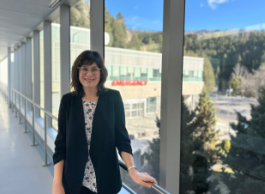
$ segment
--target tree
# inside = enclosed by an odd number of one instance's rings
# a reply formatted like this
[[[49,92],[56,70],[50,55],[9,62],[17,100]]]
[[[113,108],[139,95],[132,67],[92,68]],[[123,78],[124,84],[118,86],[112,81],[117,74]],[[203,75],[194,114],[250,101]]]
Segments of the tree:
[[[150,175],[154,177],[157,181],[159,184],[159,164],[160,158],[159,160],[160,154],[160,119],[157,117],[155,122],[159,130],[159,137],[152,140],[154,141],[150,142],[149,143],[149,148],[150,152],[149,153],[145,153],[144,156],[145,159],[151,167],[151,171]]]
[[[72,8],[71,6],[70,13],[70,24],[71,26],[75,26],[87,28],[90,28],[90,7],[85,0],[79,0]]]
[[[212,93],[215,86],[215,77],[212,65],[210,61],[207,57],[204,57],[204,62],[203,75],[203,79],[205,86],[206,92],[208,93]]]
[[[138,50],[140,50],[141,46],[141,42],[138,38],[138,35],[137,34],[133,34],[131,41],[128,43],[127,48]]]
[[[112,22],[112,26],[110,28],[112,29],[113,41],[113,47],[124,48],[126,47],[126,33],[125,20],[121,13],[119,12],[115,21],[115,19],[109,19],[113,21]]]
[[[206,179],[211,175],[211,171],[209,170],[209,166],[215,164],[218,160],[216,145],[218,142],[217,134],[220,132],[215,129],[216,125],[215,112],[214,106],[207,92],[206,87],[204,87],[202,93],[200,94],[200,98],[199,103],[195,110],[196,112],[195,121],[196,119],[196,129],[194,132],[194,143],[195,147],[194,152],[196,156],[193,166],[194,172],[193,186],[196,194],[201,194],[209,190],[209,184]]]
[[[264,184],[265,178],[265,168],[264,164],[265,158],[265,151],[264,146],[265,132],[264,127],[265,129],[265,90],[262,86],[259,90],[259,105],[251,105],[251,119],[249,120],[245,117],[239,112],[237,112],[237,123],[232,123],[230,124],[232,128],[237,134],[235,137],[231,136],[231,148],[229,152],[228,157],[224,158],[224,163],[228,164],[233,170],[233,174],[226,173],[222,173],[220,180],[225,183],[229,190],[239,194],[248,194],[250,193],[261,194],[265,192],[265,188]]]
[[[261,65],[258,70],[253,70],[253,73],[249,73],[246,77],[246,78],[242,80],[241,89],[243,89],[245,90],[244,95],[248,97],[251,97],[257,99],[259,98],[259,88],[265,86],[265,78],[264,80],[265,74],[265,65]]]
[[[236,77],[232,78],[232,80],[228,83],[230,84],[232,89],[233,89],[232,95],[234,96],[240,94],[241,79],[242,78],[237,78]]]

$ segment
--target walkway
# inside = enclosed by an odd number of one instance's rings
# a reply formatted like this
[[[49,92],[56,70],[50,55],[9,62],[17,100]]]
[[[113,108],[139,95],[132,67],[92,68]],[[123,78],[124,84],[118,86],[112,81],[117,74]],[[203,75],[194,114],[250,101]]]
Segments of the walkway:
[[[40,150],[40,145],[32,148],[31,143],[32,142],[30,137],[31,133],[23,133],[24,129],[24,123],[18,125],[19,119],[14,117],[15,113],[11,111],[4,99],[0,94],[0,194],[52,194],[52,189],[53,175],[50,169],[54,167],[52,163],[49,167],[42,167],[43,161]]]

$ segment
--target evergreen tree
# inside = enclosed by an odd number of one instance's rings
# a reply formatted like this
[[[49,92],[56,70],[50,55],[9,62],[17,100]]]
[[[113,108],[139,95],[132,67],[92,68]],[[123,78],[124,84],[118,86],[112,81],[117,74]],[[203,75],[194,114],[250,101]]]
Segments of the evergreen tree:
[[[117,19],[113,21],[112,29],[113,37],[113,47],[124,48],[126,47],[126,33],[125,20],[120,12],[119,13],[117,16]]]
[[[194,138],[193,133],[196,128],[197,123],[195,121],[194,123],[195,113],[191,112],[185,103],[182,96],[182,104],[181,108],[182,112],[181,123],[181,154],[180,161],[181,159],[180,170],[180,193],[183,194],[189,191],[193,191],[194,186],[192,181],[193,179],[193,163],[197,157],[193,154],[195,147]],[[153,140],[150,144],[150,153],[144,155],[145,158],[150,165],[152,170],[150,174],[158,180],[159,180],[159,164],[160,138],[158,138]],[[160,119],[157,118],[156,121],[158,128],[160,128]]]
[[[202,93],[200,94],[200,98],[199,103],[196,109],[196,123],[197,127],[194,133],[194,153],[196,156],[193,165],[194,172],[193,179],[193,186],[196,194],[201,194],[207,192],[209,189],[209,184],[206,179],[213,173],[209,169],[210,166],[214,164],[218,161],[216,145],[218,142],[217,134],[220,132],[215,129],[216,122],[214,106],[209,96],[205,87],[204,86]]]
[[[105,32],[107,32],[112,33],[113,29],[113,23],[115,19],[114,18],[109,12],[105,6]]]
[[[159,174],[160,154],[160,120],[157,116],[155,121],[157,126],[159,130],[159,136],[158,138],[154,138],[152,142],[149,143],[150,149],[149,148],[150,152],[149,153],[145,153],[144,156],[145,160],[147,160],[147,163],[151,166],[151,170],[150,175],[154,177],[157,181],[159,184]]]
[[[138,50],[140,50],[141,46],[141,42],[138,38],[138,35],[137,34],[133,34],[131,41],[128,43],[127,48]]]
[[[215,86],[215,77],[212,65],[210,61],[207,57],[204,57],[204,62],[203,75],[203,79],[206,89],[207,93],[212,93]]]
[[[196,130],[196,136],[202,144],[200,146],[198,150],[203,151],[202,155],[206,157],[208,161],[212,163],[216,161],[216,151],[215,146],[218,140],[217,135],[220,132],[216,130],[215,126],[216,128],[215,109],[213,103],[212,103],[210,98],[208,95],[206,88],[204,86],[202,93],[200,94],[200,98],[199,103],[196,109],[197,114],[196,115],[196,119],[198,123],[198,130]]]
[[[85,0],[79,0],[75,5],[71,7],[70,12],[70,25],[72,26],[76,26],[86,28],[90,28],[90,7]]]
[[[228,164],[233,170],[233,174],[222,173],[221,181],[225,183],[229,190],[239,194],[248,194],[250,193],[261,194],[265,193],[265,151],[264,147],[265,131],[265,89],[261,88],[259,91],[260,95],[259,100],[259,105],[255,106],[251,104],[251,119],[249,120],[245,117],[241,115],[241,113],[237,112],[237,116],[238,122],[230,124],[233,130],[235,130],[237,134],[236,137],[231,136],[231,148],[229,152],[228,157],[224,159],[224,163]],[[228,182],[228,177],[230,177]]]

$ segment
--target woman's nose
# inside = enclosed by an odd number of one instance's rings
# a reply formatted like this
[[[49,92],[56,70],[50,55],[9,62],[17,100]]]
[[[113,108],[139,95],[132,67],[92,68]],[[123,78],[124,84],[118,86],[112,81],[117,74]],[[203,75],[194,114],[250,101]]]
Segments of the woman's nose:
[[[90,75],[93,75],[91,70],[87,70],[89,71],[85,74],[88,75],[86,74]]]

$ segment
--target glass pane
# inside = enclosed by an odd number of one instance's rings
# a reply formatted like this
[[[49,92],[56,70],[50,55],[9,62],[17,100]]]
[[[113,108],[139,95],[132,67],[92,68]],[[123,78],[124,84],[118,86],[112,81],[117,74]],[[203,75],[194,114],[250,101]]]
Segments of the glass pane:
[[[264,89],[265,35],[265,25],[262,19],[265,15],[263,8],[265,3],[257,0],[249,1],[205,1],[197,3],[191,0],[186,0],[185,13],[184,61],[183,66],[184,75],[183,82],[181,149],[180,182],[180,193],[223,194],[247,194],[251,193],[260,194],[265,192],[264,182],[265,176],[264,160],[265,156],[264,104],[265,94]]]
[[[162,33],[163,23],[163,1],[141,1],[105,0],[105,33],[109,38],[105,43],[105,60],[106,66],[113,65],[113,71],[112,73],[116,80],[134,80],[134,85],[124,85],[120,86],[112,85],[112,79],[106,83],[106,87],[113,89],[119,90],[123,98],[126,118],[126,127],[131,139],[131,144],[134,151],[134,160],[139,171],[146,172],[155,178],[159,183],[159,154],[155,148],[159,148],[159,129],[156,122],[156,116],[160,119],[160,103],[161,89],[162,41],[163,31]],[[156,193],[154,190],[135,184],[121,169],[122,180],[137,193],[146,194]],[[159,99],[156,103],[147,105],[147,101],[151,97]],[[149,106],[152,110],[147,111]],[[139,82],[145,80],[148,82]]]

